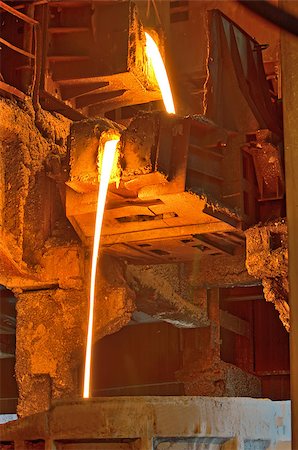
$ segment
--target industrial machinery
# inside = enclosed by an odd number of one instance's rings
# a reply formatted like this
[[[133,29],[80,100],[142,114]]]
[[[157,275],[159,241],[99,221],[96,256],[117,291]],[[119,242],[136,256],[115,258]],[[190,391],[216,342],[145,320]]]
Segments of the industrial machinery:
[[[283,139],[279,70],[273,61],[263,62],[262,55],[266,47],[235,23],[235,3],[230,1],[228,11],[217,2],[207,11],[206,2],[170,1],[39,1],[0,2],[2,59],[0,88],[5,112],[3,165],[3,192],[0,196],[1,283],[12,290],[17,300],[17,348],[16,375],[19,387],[18,411],[22,419],[0,426],[0,450],[54,449],[69,450],[167,449],[214,448],[265,449],[279,441],[289,442],[289,404],[274,404],[270,400],[213,399],[200,396],[262,396],[266,377],[276,377],[280,392],[289,381],[288,369],[258,369],[255,352],[259,342],[253,333],[260,332],[258,309],[263,285],[266,299],[274,303],[287,332],[289,328],[285,202]],[[167,397],[134,397],[154,392],[148,383],[123,388],[128,398],[80,399],[80,368],[85,340],[87,300],[86,296],[104,144],[111,136],[119,138],[109,186],[102,232],[101,257],[96,295],[101,301],[95,308],[94,342],[125,328],[132,330],[135,325],[176,327],[154,330],[155,335],[165,333],[168,345],[165,351],[173,372],[155,388]],[[145,29],[151,31],[168,66],[177,105],[177,114],[164,113],[157,81],[146,53]],[[197,51],[178,68],[188,32]],[[180,31],[176,54],[171,53],[168,32],[175,24]],[[234,426],[224,427],[224,421],[213,421],[213,411],[219,418],[221,409]],[[123,387],[115,386],[100,390],[117,396]],[[141,343],[127,332],[126,338],[136,350]],[[243,425],[248,416],[254,429],[253,433]],[[197,3],[197,27],[191,3]],[[123,370],[112,366],[113,373]],[[234,20],[228,18],[229,8]]]

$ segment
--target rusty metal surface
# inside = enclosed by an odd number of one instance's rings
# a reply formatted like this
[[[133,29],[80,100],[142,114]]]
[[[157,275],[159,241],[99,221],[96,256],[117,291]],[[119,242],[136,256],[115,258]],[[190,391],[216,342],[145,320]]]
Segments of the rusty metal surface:
[[[2,67],[5,82],[27,93],[33,84],[32,97],[37,103],[39,89],[41,94],[41,104],[43,108],[52,111],[58,111],[73,120],[80,120],[86,117],[102,115],[107,111],[124,106],[159,100],[161,96],[154,75],[148,70],[145,53],[145,39],[142,25],[139,19],[136,5],[128,0],[124,2],[58,1],[31,2],[27,4],[15,3],[17,10],[1,2],[0,7],[6,11],[2,26],[3,58],[6,62]],[[16,20],[25,20],[34,27],[34,34],[28,24],[16,33],[18,25]],[[7,19],[9,12],[18,17],[15,21]],[[15,57],[10,53],[18,51],[19,55]],[[28,12],[29,16],[20,11]],[[32,65],[32,58],[36,61]]]
[[[208,61],[209,73],[206,96],[207,116],[226,129],[238,131],[251,131],[261,128],[269,129],[281,136],[282,122],[276,98],[270,94],[269,86],[267,82],[262,59],[262,50],[267,47],[261,45],[219,10],[211,10],[209,14],[209,57]]]
[[[2,81],[0,81],[0,91],[1,95],[6,96],[4,97],[9,97],[13,96],[18,98],[21,100],[25,101],[27,97],[28,96],[18,89]]]
[[[38,105],[39,97],[40,80],[41,70],[41,31],[39,22],[30,16],[30,11],[25,8],[25,14],[1,1],[0,4],[1,26],[1,67],[0,71],[1,91],[4,91],[5,95],[10,94],[24,100],[29,93],[31,94],[34,106]],[[20,22],[26,31],[26,36],[12,31],[18,27]],[[23,67],[26,66],[27,75],[24,77]]]
[[[279,200],[284,198],[285,189],[284,172],[280,149],[275,145],[270,142],[270,138],[267,133],[268,140],[264,132],[256,136],[256,139],[252,139],[248,144],[243,147],[243,150],[252,156],[256,176],[258,185],[258,201]]]
[[[285,160],[286,172],[287,214],[289,230],[289,268],[290,290],[291,323],[290,344],[291,377],[292,421],[292,436],[293,448],[298,447],[298,385],[295,381],[298,375],[298,265],[298,253],[297,255],[298,241],[297,227],[298,219],[297,188],[297,169],[298,165],[297,144],[297,127],[296,125],[298,105],[297,106],[298,84],[297,72],[298,68],[298,44],[296,39],[284,32],[281,40],[282,62],[282,77],[284,100],[285,153],[286,157]],[[289,2],[281,1],[282,7],[297,16],[298,12],[298,6],[297,2]]]
[[[214,256],[235,254],[244,246],[245,240],[240,232],[222,232],[200,233],[199,225],[197,228],[198,234],[186,234],[188,230],[186,228],[183,235],[164,238],[159,231],[160,236],[156,239],[150,238],[149,233],[145,239],[138,241],[137,239],[131,242],[115,243],[106,244],[105,250],[109,253],[129,260],[135,263],[142,263],[145,259],[148,263],[157,264],[168,262],[193,261],[197,260],[206,255]],[[174,229],[175,234],[178,234],[181,229]],[[215,225],[210,225],[211,230],[215,228]],[[234,240],[235,236],[238,241]],[[188,232],[196,230],[193,229]]]
[[[47,51],[44,78],[44,96],[53,95],[51,108],[55,109],[55,97],[85,116],[95,116],[102,115],[107,111],[120,107],[160,99],[160,93],[151,76],[147,72],[144,53],[145,43],[142,26],[139,20],[136,7],[131,1],[119,2],[49,2],[48,23],[46,42]]]
[[[249,178],[243,179],[243,164],[241,146],[244,136],[231,137],[223,130],[202,117],[186,117],[170,116],[164,113],[141,113],[124,132],[117,128],[121,135],[120,157],[119,161],[122,171],[119,188],[112,182],[109,193],[103,229],[103,246],[109,253],[139,262],[145,260],[152,263],[190,260],[196,256],[209,255],[236,254],[244,245],[244,238],[241,229],[255,221],[255,186]],[[98,169],[96,163],[100,133],[108,127],[116,129],[112,122],[94,120],[74,124],[72,128],[71,148],[70,152],[71,166],[66,198],[67,215],[83,242],[89,245],[92,241],[96,207]]]

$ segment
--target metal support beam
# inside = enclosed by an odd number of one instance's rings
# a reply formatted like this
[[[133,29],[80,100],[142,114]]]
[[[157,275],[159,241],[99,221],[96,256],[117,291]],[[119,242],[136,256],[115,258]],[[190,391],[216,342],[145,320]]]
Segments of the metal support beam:
[[[248,338],[250,337],[250,329],[249,322],[238,317],[226,311],[220,310],[220,323],[221,327],[232,332],[242,336],[244,336]]]
[[[0,336],[0,360],[6,358],[11,358],[15,357],[15,340],[11,335],[7,335],[3,336],[4,335]]]
[[[285,153],[286,179],[287,212],[288,226],[289,254],[290,307],[291,316],[290,321],[290,355],[291,377],[292,424],[292,449],[298,449],[298,330],[298,234],[297,230],[298,224],[298,186],[297,182],[298,176],[298,153],[297,149],[298,135],[297,123],[298,107],[298,39],[286,33],[282,33],[281,41],[283,106]],[[298,17],[298,2],[293,2],[283,1],[282,3],[287,10]]]

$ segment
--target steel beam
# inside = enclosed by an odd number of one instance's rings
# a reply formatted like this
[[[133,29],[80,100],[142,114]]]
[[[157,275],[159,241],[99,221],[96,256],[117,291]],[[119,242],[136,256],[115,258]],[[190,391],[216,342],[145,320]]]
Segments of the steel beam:
[[[291,381],[292,421],[292,448],[297,450],[298,446],[298,330],[298,235],[297,231],[298,221],[298,186],[297,182],[298,176],[298,154],[297,150],[298,132],[297,126],[298,106],[298,39],[284,32],[281,37],[281,50],[283,102],[284,135],[285,147],[286,191],[287,201],[288,236],[289,256],[290,307],[291,314],[290,321],[290,359]],[[288,11],[298,16],[298,2],[293,2],[283,1],[282,3]]]

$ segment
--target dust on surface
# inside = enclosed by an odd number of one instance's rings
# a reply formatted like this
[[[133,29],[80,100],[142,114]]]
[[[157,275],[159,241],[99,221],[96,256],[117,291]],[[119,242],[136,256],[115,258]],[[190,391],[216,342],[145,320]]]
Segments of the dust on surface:
[[[273,303],[279,314],[280,319],[287,331],[290,331],[290,309],[288,299],[289,290],[288,277],[288,250],[287,225],[285,219],[281,219],[262,225],[258,225],[249,229],[245,232],[247,245],[246,258],[246,266],[249,274],[257,278],[262,280],[264,294],[265,300]]]
[[[82,287],[68,285],[63,288],[28,291],[17,293],[17,338],[16,371],[19,393],[18,412],[19,416],[25,416],[48,409],[53,399],[70,397],[81,394],[77,378],[77,369],[84,359],[84,355],[87,331],[88,309],[88,282],[86,278]],[[128,286],[124,278],[124,265],[114,258],[104,256],[99,266],[96,288],[95,316],[94,321],[94,342],[108,334],[117,332],[130,321],[132,313],[135,309],[134,294]]]
[[[2,222],[3,230],[14,245],[18,250],[13,255],[16,261],[21,262],[24,233],[25,208],[29,192],[33,189],[36,182],[36,177],[43,169],[47,158],[50,154],[62,158],[66,155],[70,121],[59,114],[53,114],[39,109],[35,112],[30,102],[19,102],[12,100],[0,98],[0,124],[1,146],[1,158],[4,169],[5,194],[2,203],[6,205],[3,211]],[[35,217],[30,217],[33,222]]]
[[[188,281],[184,276],[184,266],[181,264],[157,264],[152,266],[140,265],[128,265],[126,274],[128,283],[136,293],[136,301],[138,310],[158,319],[171,323],[176,326],[189,328],[207,326],[209,323],[207,312],[207,297],[201,292],[194,292],[194,289],[186,282]]]
[[[74,370],[76,366],[78,356],[82,350],[84,332],[86,305],[87,300],[85,291],[57,289],[53,290],[46,290],[26,292],[18,294],[17,311],[17,335],[16,374],[19,390],[18,413],[22,417],[48,408],[51,398],[57,398],[73,394],[75,389],[74,378]]]

